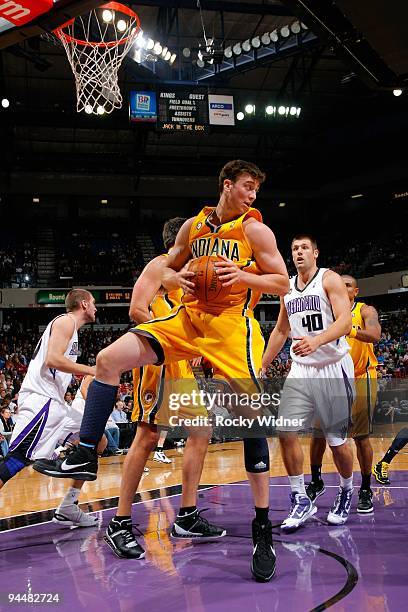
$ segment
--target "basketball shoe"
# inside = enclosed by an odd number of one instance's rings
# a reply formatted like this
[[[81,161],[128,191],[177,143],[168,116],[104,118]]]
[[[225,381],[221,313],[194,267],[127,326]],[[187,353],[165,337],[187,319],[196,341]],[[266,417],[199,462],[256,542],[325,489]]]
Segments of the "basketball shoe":
[[[325,488],[324,482],[321,478],[319,481],[313,481],[313,480],[309,483],[308,484],[306,488],[306,492],[310,500],[313,502],[320,496],[324,493],[326,489]]]
[[[210,523],[204,518],[201,515],[206,509],[200,511],[196,510],[190,514],[183,516],[177,516],[171,531],[171,537],[175,539],[191,539],[210,540],[226,536],[226,530]]]
[[[74,451],[64,458],[53,460],[39,459],[34,462],[33,467],[36,471],[49,476],[57,478],[70,478],[87,481],[92,481],[97,479],[98,462],[96,450],[79,445]]]
[[[99,523],[98,516],[83,512],[79,507],[78,502],[76,502],[68,506],[61,506],[56,509],[52,521],[66,528],[77,527],[97,527]]]
[[[258,582],[267,582],[272,578],[275,573],[276,567],[276,554],[273,546],[272,533],[272,525],[269,519],[264,526],[255,519],[253,519],[252,526],[253,554],[251,564],[251,573]]]
[[[344,524],[347,520],[350,513],[351,507],[351,501],[353,493],[353,488],[346,490],[340,487],[338,493],[331,509],[328,514],[327,519],[328,523],[334,525],[340,525]]]
[[[171,463],[171,459],[170,459],[165,455],[164,451],[160,450],[162,451],[155,451],[153,456],[153,460],[159,462],[165,463],[166,464]]]
[[[381,484],[389,486],[391,482],[388,475],[388,472],[390,464],[384,461],[380,461],[372,467],[372,472],[377,482]]]
[[[368,514],[374,512],[373,497],[373,493],[371,489],[359,489],[359,499],[357,507],[357,512],[361,514]]]
[[[306,496],[293,492],[290,494],[291,506],[288,517],[283,522],[281,525],[281,529],[285,532],[292,532],[299,528],[306,520],[317,512],[317,509],[307,495]]]
[[[145,551],[137,541],[135,534],[133,532],[131,519],[117,520],[115,516],[111,520],[106,530],[104,539],[116,556],[120,558],[141,559],[145,557]]]

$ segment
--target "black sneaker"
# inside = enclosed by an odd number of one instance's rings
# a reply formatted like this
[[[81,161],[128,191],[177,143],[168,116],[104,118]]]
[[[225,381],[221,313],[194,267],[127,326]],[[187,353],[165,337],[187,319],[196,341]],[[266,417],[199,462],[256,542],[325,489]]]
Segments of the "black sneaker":
[[[141,559],[145,557],[145,550],[139,545],[135,536],[132,530],[132,524],[131,519],[127,520],[118,521],[113,518],[110,522],[105,533],[104,539],[114,553],[116,555],[120,558]]]
[[[261,525],[255,518],[252,523],[252,537],[254,546],[251,567],[251,571],[254,578],[259,582],[268,582],[274,575],[276,567],[276,555],[273,547],[272,534],[272,526],[269,520],[265,525]]]
[[[192,539],[209,540],[226,536],[226,530],[221,527],[211,524],[204,518],[201,515],[206,509],[200,511],[196,511],[189,515],[181,517],[177,516],[176,520],[173,525],[170,536],[175,539]]]
[[[373,500],[373,493],[371,489],[359,489],[359,499],[357,507],[357,512],[364,514],[372,513],[374,511]]]
[[[64,458],[60,458],[55,460],[51,460],[41,459],[34,462],[33,467],[36,471],[49,476],[57,478],[71,478],[79,480],[90,481],[96,480],[97,477],[98,463],[97,455],[95,450],[80,445],[74,451]]]
[[[325,487],[324,482],[322,479],[318,481],[312,481],[307,485],[306,490],[307,495],[311,501],[315,501],[316,498],[320,496],[325,492]]]

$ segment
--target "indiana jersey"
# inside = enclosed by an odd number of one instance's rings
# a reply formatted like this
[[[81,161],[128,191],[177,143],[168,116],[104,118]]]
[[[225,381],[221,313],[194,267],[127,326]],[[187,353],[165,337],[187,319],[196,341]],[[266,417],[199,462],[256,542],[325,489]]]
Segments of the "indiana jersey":
[[[64,396],[72,378],[72,374],[58,371],[57,369],[46,367],[46,361],[50,337],[52,332],[52,326],[56,319],[62,316],[71,316],[68,314],[63,314],[53,319],[47,326],[35,349],[33,357],[29,365],[27,373],[23,381],[20,391],[21,398],[27,393],[35,393],[57,401],[64,404]],[[75,319],[70,317],[74,324],[73,332],[64,355],[69,360],[76,362],[79,354],[78,345],[78,336]]]
[[[290,278],[290,292],[283,297],[290,325],[292,339],[307,336],[315,336],[326,330],[335,320],[329,299],[323,286],[323,276],[326,269],[321,267],[302,290],[298,288],[298,276]],[[297,356],[293,351],[293,339],[290,351],[292,360],[302,365],[323,366],[337,362],[348,352],[349,348],[345,337],[337,339],[321,346],[312,354],[305,356]]]
[[[218,226],[213,225],[210,220],[215,207],[205,207],[194,220],[191,227],[189,237],[189,244],[193,257],[211,256],[222,255],[230,259],[240,268],[256,274],[260,273],[254,260],[252,248],[246,239],[243,227],[243,222],[251,217],[262,222],[262,215],[257,209],[251,208],[245,213],[236,219],[224,223]],[[189,307],[194,308],[213,314],[218,314],[222,312],[246,314],[246,310],[253,310],[260,298],[261,292],[248,289],[244,284],[234,284],[229,294],[221,300],[217,299],[213,302],[202,302],[192,295],[183,295],[183,303]]]
[[[360,341],[356,338],[351,338],[347,337],[347,341],[350,347],[350,354],[353,360],[356,376],[360,376],[367,372],[368,369],[375,369],[378,364],[378,362],[375,356],[373,344]],[[364,320],[361,314],[361,309],[365,304],[361,302],[355,303],[354,304],[351,311],[353,328],[361,329],[365,329]]]

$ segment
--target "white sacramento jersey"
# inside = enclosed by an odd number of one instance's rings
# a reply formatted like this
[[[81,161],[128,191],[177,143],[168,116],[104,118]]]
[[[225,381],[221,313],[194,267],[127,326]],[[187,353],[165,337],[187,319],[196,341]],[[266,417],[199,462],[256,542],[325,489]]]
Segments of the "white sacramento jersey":
[[[290,325],[292,339],[307,336],[315,336],[326,330],[335,320],[330,301],[323,286],[323,276],[327,269],[320,268],[306,286],[300,291],[297,282],[297,276],[290,278],[290,292],[283,297]],[[341,338],[320,346],[316,351],[309,355],[301,357],[294,354],[292,347],[296,341],[292,341],[290,352],[292,360],[300,364],[314,366],[323,366],[335,363],[348,353],[349,347],[345,337]]]
[[[64,314],[54,318],[47,326],[35,349],[33,357],[29,365],[27,373],[23,381],[20,391],[21,398],[28,393],[35,393],[57,401],[64,404],[64,396],[72,378],[72,374],[61,372],[55,369],[46,367],[45,363],[48,349],[52,326],[56,319],[62,316],[69,316],[69,314]],[[78,336],[75,319],[70,317],[74,324],[73,333],[66,350],[64,356],[75,363],[79,354],[78,347]]]

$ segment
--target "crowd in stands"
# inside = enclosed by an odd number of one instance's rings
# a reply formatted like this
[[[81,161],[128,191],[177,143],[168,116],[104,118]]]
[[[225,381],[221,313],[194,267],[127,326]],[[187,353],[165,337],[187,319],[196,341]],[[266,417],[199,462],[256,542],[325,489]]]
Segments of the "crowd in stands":
[[[28,242],[19,243],[8,242],[6,238],[0,245],[0,287],[23,287],[36,286],[37,282],[37,251],[35,246]]]
[[[93,285],[117,285],[132,286],[139,275],[144,266],[144,261],[141,253],[134,239],[117,233],[111,233],[106,229],[93,230],[81,229],[64,236],[62,240],[58,242],[58,249],[56,254],[58,278],[62,280],[65,278],[72,279],[74,284]]]

